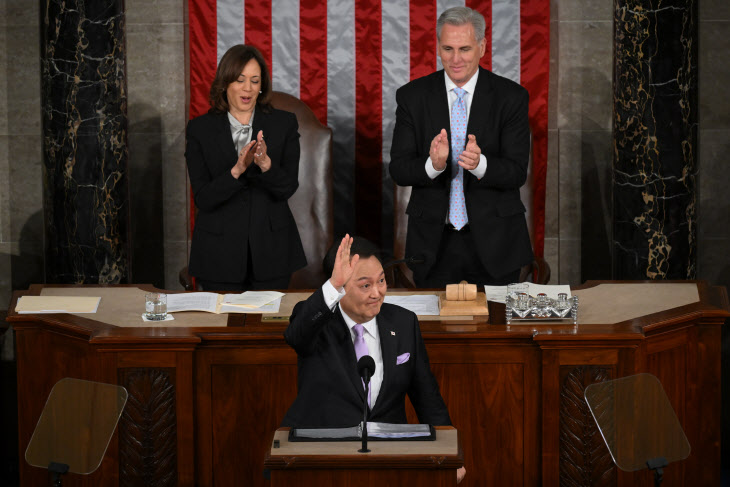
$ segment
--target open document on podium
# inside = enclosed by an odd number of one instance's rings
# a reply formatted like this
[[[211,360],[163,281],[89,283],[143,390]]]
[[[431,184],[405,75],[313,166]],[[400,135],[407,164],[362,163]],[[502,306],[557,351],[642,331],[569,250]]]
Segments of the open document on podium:
[[[377,440],[422,440],[431,441],[435,440],[435,430],[433,426],[426,424],[397,424],[374,422],[367,422],[368,439]],[[291,428],[289,435],[289,441],[357,441],[362,439],[362,423],[355,426],[343,428]]]

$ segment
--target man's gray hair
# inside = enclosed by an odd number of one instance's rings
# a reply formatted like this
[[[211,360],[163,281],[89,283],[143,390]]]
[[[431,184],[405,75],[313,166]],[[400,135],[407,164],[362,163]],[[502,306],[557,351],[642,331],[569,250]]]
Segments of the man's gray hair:
[[[437,23],[437,38],[440,40],[442,28],[446,24],[460,26],[469,23],[473,26],[475,38],[478,44],[485,36],[486,23],[482,14],[477,11],[467,7],[454,7],[444,11],[439,17]]]

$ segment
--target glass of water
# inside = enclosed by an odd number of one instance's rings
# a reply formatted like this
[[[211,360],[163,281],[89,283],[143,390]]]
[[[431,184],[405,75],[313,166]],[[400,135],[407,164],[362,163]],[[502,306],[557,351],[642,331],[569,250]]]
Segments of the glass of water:
[[[153,321],[160,321],[166,319],[167,311],[167,295],[164,293],[155,292],[145,293],[145,319]]]

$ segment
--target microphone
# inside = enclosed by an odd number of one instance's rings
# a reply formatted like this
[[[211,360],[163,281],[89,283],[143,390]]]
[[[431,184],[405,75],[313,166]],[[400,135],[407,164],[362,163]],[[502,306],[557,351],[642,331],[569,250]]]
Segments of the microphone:
[[[364,453],[371,452],[367,447],[367,418],[369,387],[370,379],[376,368],[374,360],[370,355],[364,355],[357,361],[357,366],[358,372],[364,383],[365,387],[365,397],[363,413],[362,445],[358,452]]]
[[[389,262],[384,266],[384,269],[387,269],[397,264],[404,263],[409,266],[414,265],[423,264],[425,261],[425,257],[421,254]]]
[[[357,366],[358,372],[360,376],[365,382],[365,384],[368,384],[375,370],[375,364],[374,360],[371,356],[367,355],[363,355],[358,361]]]

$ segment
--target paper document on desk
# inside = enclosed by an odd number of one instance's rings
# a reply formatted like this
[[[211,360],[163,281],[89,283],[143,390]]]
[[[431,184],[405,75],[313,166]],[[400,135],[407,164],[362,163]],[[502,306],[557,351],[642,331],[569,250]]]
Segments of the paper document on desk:
[[[219,295],[217,293],[201,292],[195,292],[191,293],[186,293],[168,294],[167,299],[167,312],[170,313],[185,311],[200,311],[216,313]]]
[[[225,301],[228,295],[206,292],[194,292],[186,293],[168,294],[167,301],[167,312],[171,313],[187,311],[198,311],[209,312],[218,314],[223,313],[278,313],[282,297],[276,298],[272,301],[257,307],[250,307],[249,305],[227,304]],[[241,294],[232,295],[235,299]],[[276,293],[282,295],[282,293]]]
[[[58,313],[96,313],[100,302],[101,297],[73,296],[21,296],[16,303],[15,310],[18,314],[35,314]]]
[[[439,299],[437,295],[389,295],[385,297],[384,302],[400,306],[413,312],[417,315],[428,316],[439,316]]]
[[[531,283],[526,283],[528,286],[528,294],[533,297],[541,293],[545,293],[550,298],[557,299],[559,293],[566,293],[569,298],[571,295],[570,285],[542,285]],[[504,304],[507,293],[507,286],[485,286],[485,293],[489,302],[496,302]]]
[[[260,308],[278,299],[280,300],[284,295],[284,293],[273,291],[247,291],[240,294],[228,294],[224,296],[223,304],[240,306],[248,308]]]
[[[284,294],[282,293],[276,293],[282,295],[269,302],[265,303],[258,307],[252,307],[249,305],[230,304],[225,302],[225,300],[221,303],[220,312],[225,313],[278,313],[280,308],[281,301]]]
[[[431,436],[431,427],[427,424],[397,424],[373,422],[367,422],[368,438],[389,438],[393,439],[402,438],[412,438],[427,437]],[[338,439],[340,440],[362,438],[363,427],[361,422],[360,424],[352,427],[338,428],[295,428],[295,438],[302,439],[307,438],[312,439],[333,440]]]

